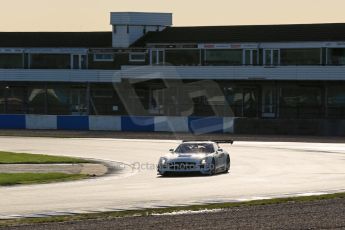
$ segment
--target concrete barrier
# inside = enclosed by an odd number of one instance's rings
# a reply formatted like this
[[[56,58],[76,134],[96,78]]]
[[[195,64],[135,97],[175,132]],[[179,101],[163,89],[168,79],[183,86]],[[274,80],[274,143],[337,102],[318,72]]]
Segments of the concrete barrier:
[[[0,129],[14,129],[47,130],[84,130],[107,131],[157,132],[167,132],[186,133],[191,132],[196,134],[213,133],[234,133],[234,118],[210,117],[192,117],[144,116],[97,116],[53,115],[0,115]]]
[[[53,115],[26,115],[26,129],[39,130],[53,130],[57,129],[57,116]]]
[[[234,128],[235,118],[233,117],[224,117],[223,120],[223,132],[226,133],[234,133]]]
[[[89,130],[89,117],[87,116],[57,116],[57,129],[62,130]]]
[[[121,117],[119,116],[89,116],[89,128],[90,130],[99,131],[121,131]]]
[[[160,116],[154,118],[155,130],[157,132],[170,132],[181,133],[185,133],[189,132],[188,121],[188,117],[172,117]]]
[[[5,114],[7,115],[0,115],[0,129],[25,129],[26,127],[26,122],[25,115],[9,115]]]
[[[345,136],[345,120],[325,119],[266,119],[244,118],[236,118],[234,125],[234,133],[238,134],[277,135],[291,135],[330,136]]]
[[[217,117],[189,117],[188,121],[189,131],[196,134],[216,133],[223,133],[224,131],[223,126],[224,128],[224,123],[223,118]]]
[[[121,118],[121,129],[122,131],[141,132],[154,132],[155,130],[154,125],[154,117],[138,116],[125,116]]]

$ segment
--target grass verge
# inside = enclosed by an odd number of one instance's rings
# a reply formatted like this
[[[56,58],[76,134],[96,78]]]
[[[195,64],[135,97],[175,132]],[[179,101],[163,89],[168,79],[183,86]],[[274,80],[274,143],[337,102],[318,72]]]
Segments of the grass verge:
[[[7,226],[30,225],[44,223],[62,222],[66,222],[88,220],[108,220],[114,218],[120,218],[136,216],[149,216],[155,214],[159,214],[175,212],[182,211],[198,211],[202,210],[223,209],[227,209],[237,207],[257,206],[262,205],[269,205],[286,203],[309,202],[330,199],[345,199],[345,193],[339,193],[335,194],[331,194],[314,196],[283,198],[250,201],[246,202],[230,203],[210,204],[206,205],[199,205],[176,207],[164,208],[148,209],[128,211],[107,212],[103,213],[85,214],[66,216],[47,217],[41,218],[29,218],[9,220],[0,220],[0,226],[9,227]]]
[[[16,173],[12,174],[6,173],[0,173],[0,186],[7,186],[25,184],[31,184],[46,183],[67,181],[74,180],[83,179],[87,177],[87,175],[76,174],[54,173]]]
[[[66,163],[88,163],[90,162],[82,159],[67,157],[55,156],[51,156],[39,154],[38,154],[17,153],[0,151],[0,164],[45,164]]]

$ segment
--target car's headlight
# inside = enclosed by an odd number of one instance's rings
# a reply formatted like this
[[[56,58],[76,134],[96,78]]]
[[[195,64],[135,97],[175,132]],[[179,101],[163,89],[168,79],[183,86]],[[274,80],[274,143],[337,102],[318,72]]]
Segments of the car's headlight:
[[[207,161],[206,162],[206,157],[204,160],[203,158],[200,162],[201,165],[206,165]]]
[[[166,165],[167,163],[167,159],[165,158],[160,158],[160,164],[162,165]]]

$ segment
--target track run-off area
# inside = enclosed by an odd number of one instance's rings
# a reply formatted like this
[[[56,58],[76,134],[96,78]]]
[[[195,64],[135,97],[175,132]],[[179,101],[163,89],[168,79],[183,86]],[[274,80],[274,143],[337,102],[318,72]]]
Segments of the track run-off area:
[[[342,192],[345,192],[345,143],[264,142],[235,142],[234,145],[224,144],[220,146],[231,154],[231,166],[230,173],[211,176],[159,177],[155,168],[160,156],[165,155],[169,149],[176,147],[181,141],[157,140],[145,140],[85,138],[48,138],[26,137],[0,137],[0,150],[5,151],[68,156],[99,160],[120,168],[120,170],[103,177],[72,182],[8,187],[0,187],[0,219],[6,219],[24,217],[35,217],[124,210],[225,202],[235,202],[251,200]]]

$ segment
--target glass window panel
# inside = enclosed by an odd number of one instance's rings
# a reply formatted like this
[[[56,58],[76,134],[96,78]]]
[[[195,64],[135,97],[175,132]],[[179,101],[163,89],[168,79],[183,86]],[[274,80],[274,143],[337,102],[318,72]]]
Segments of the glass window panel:
[[[73,69],[79,69],[80,68],[79,63],[79,55],[73,55]]]
[[[329,48],[327,52],[328,54],[328,64],[333,65],[345,65],[345,48]]]
[[[345,87],[329,87],[328,90],[328,99],[327,97],[328,106],[341,107],[345,107]]]
[[[273,63],[271,64],[275,65],[279,65],[279,50],[273,50]]]
[[[243,59],[243,51],[240,49],[235,49],[233,50],[207,50],[206,53],[206,64],[209,65],[242,65]]]
[[[343,119],[345,116],[345,85],[341,86],[332,86],[328,87],[327,92],[328,92],[327,102],[328,112],[327,110],[328,117],[333,118],[338,118]]]
[[[166,59],[166,63],[173,65],[199,65],[200,61],[200,50],[195,49],[191,50],[186,49],[180,50],[176,50],[170,49],[172,50],[167,50],[165,51]]]
[[[281,64],[284,65],[320,65],[321,51],[321,49],[282,49],[280,50],[281,60]]]
[[[122,108],[122,106],[113,87],[112,86],[104,85],[96,85],[91,87],[90,98],[90,110],[91,114],[100,115],[109,115],[120,114],[124,112]]]
[[[24,87],[9,86],[9,87],[5,89],[6,97],[7,97],[6,102],[6,113],[15,114],[21,114],[26,112],[25,109],[25,102],[26,88]]]
[[[69,101],[70,91],[67,86],[63,87],[55,86],[49,86],[47,89],[47,98],[48,110],[48,114],[66,115],[70,114],[70,105]]]
[[[5,69],[10,69],[23,68],[23,55],[21,54],[0,54],[0,68]]]
[[[271,65],[272,63],[272,54],[271,50],[265,50],[265,64],[267,65]]]
[[[246,50],[245,53],[245,63],[243,64],[249,65],[253,64],[251,62],[251,50]]]
[[[71,113],[76,115],[80,115],[87,114],[87,109],[88,109],[87,105],[86,92],[86,88],[71,88],[70,93],[70,97]]]
[[[258,65],[258,51],[257,50],[253,50],[252,53],[252,60],[253,58],[252,62],[254,62],[251,64],[256,65]]]
[[[254,88],[245,88],[243,91],[243,116],[248,117],[256,117],[258,112],[258,104],[257,97],[258,99],[257,90]]]
[[[5,87],[1,86],[0,87],[0,113],[4,113],[5,111],[5,100],[6,102],[5,95]]]
[[[157,64],[157,51],[155,50],[152,51],[152,57],[151,55],[152,60],[152,64]]]
[[[70,69],[71,67],[70,58],[71,58],[69,54],[32,54],[31,57],[31,68],[34,69]]]
[[[280,111],[280,116],[283,118],[287,117],[288,118],[318,118],[323,116],[322,99],[322,92],[321,88],[305,87],[293,87],[289,88],[284,88],[281,90]]]
[[[145,62],[146,58],[146,53],[131,53],[129,56],[129,60],[132,62]]]
[[[230,108],[233,112],[234,116],[238,116],[239,117],[243,116],[243,112],[242,108],[243,104],[243,91],[241,88],[237,88],[229,87],[230,88],[226,88],[224,92],[225,94],[225,98],[227,102],[227,103],[230,107]]]
[[[28,90],[28,100],[27,98],[28,104],[28,113],[33,114],[43,114],[46,112],[45,110],[46,96],[46,92],[44,87],[33,87],[35,88],[30,87]]]
[[[114,59],[113,54],[109,54],[104,53],[100,54],[94,54],[94,61],[111,61],[111,63]]]
[[[158,55],[159,59],[158,61],[159,63],[157,64],[164,64],[164,51],[158,51]]]
[[[81,67],[82,69],[86,69],[87,67],[87,56],[86,55],[82,55],[80,56],[81,60]]]

